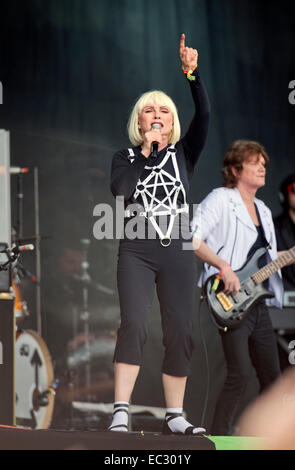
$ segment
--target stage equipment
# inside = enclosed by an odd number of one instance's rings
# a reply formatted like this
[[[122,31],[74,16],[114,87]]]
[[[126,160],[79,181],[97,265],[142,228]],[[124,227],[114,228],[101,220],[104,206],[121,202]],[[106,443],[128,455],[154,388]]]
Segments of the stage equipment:
[[[283,303],[284,307],[295,307],[295,291],[285,291],[284,294],[284,299]]]
[[[17,276],[12,281],[12,290],[13,288],[15,298],[14,299],[14,314],[16,322],[17,327],[18,326],[22,323],[25,318],[29,316],[29,312],[28,308],[27,303],[22,297],[21,289],[21,285]]]
[[[0,382],[1,386],[0,391],[0,423],[7,425],[15,425],[15,374],[14,367],[15,345],[15,324],[13,312],[13,296],[8,293],[0,293]]]
[[[285,307],[281,309],[274,307],[270,307],[269,310],[272,323],[274,329],[277,330],[291,331],[295,331],[295,308],[293,307]]]
[[[10,147],[9,132],[0,129],[0,251],[4,251],[0,256],[0,381],[1,385],[0,392],[0,424],[15,425],[15,388],[14,365],[14,351],[15,325],[13,311],[13,293],[11,290],[11,268],[8,256],[6,250],[11,244],[11,208],[10,185],[10,175],[9,171],[10,165]]]
[[[15,325],[13,313],[13,296],[8,293],[0,293],[0,381],[1,385],[0,392],[0,423],[5,424],[10,426],[15,424],[15,378],[14,367]]]
[[[10,166],[10,149],[9,132],[4,130],[0,130],[0,242],[6,243],[9,247],[11,243],[11,218],[10,195],[10,174],[9,170]]]
[[[11,245],[11,208],[10,185],[10,175],[9,171],[10,165],[10,145],[9,132],[0,129],[0,251],[5,248]],[[0,292],[5,291],[5,292],[9,291],[11,283],[10,274],[10,266],[6,271],[0,269]],[[6,260],[5,256],[0,254],[0,267]]]
[[[295,340],[295,307],[285,307],[282,309],[271,307],[269,311],[273,327],[275,331],[277,342],[286,355],[289,360],[289,365],[293,364],[293,347],[291,341]],[[292,359],[290,362],[290,353],[292,355]]]
[[[72,327],[73,343],[81,332],[79,329],[79,324],[82,324],[83,343],[82,359],[78,353],[80,360],[76,361],[77,357],[73,358],[73,353],[68,352],[68,356],[66,360],[67,364],[66,382],[65,387],[67,399],[71,401],[81,389],[81,383],[85,394],[85,398],[87,401],[91,401],[91,348],[90,325],[89,298],[89,286],[91,279],[88,271],[89,267],[88,256],[88,251],[90,243],[90,239],[81,239],[81,249],[82,253],[81,266],[81,273],[79,277],[75,276],[75,280],[79,281],[82,297],[82,304],[80,312],[75,306],[73,306],[72,317]],[[74,410],[71,406],[69,419],[71,428],[73,427],[75,418],[74,414]],[[81,366],[78,372],[77,368],[78,362]]]
[[[10,292],[11,288],[11,266],[9,260],[8,254],[7,253],[8,245],[5,243],[0,243],[0,292]]]
[[[118,327],[119,309],[114,303],[113,298],[115,291],[91,279],[89,271],[90,266],[88,261],[90,240],[86,238],[80,240],[80,257],[78,274],[72,274],[69,279],[66,290],[69,302],[70,340],[63,356],[56,361],[56,372],[60,382],[56,406],[60,413],[55,413],[55,426],[60,424],[62,416],[70,429],[85,427],[91,427],[88,417],[84,420],[85,415],[71,405],[73,401],[86,402],[86,403],[110,400],[113,394],[114,381],[113,376],[113,357],[116,341],[116,332]],[[95,297],[95,308],[93,305]]]
[[[50,354],[45,342],[36,332],[29,330],[25,330],[17,333],[15,352],[16,397],[16,424],[34,429],[47,429],[50,425],[53,413],[55,394],[58,382],[54,380],[54,374]]]
[[[34,200],[35,222],[35,228],[36,244],[35,242],[36,250],[36,277],[38,281],[36,284],[36,313],[37,327],[37,331],[40,336],[42,335],[42,325],[41,302],[41,251],[40,242],[41,238],[40,231],[39,201],[39,176],[38,169],[36,166],[34,169]]]

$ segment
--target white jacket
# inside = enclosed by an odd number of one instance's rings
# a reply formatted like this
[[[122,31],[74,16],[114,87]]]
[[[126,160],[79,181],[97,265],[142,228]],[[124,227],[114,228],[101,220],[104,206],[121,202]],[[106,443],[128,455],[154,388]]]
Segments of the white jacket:
[[[199,205],[194,215],[191,225],[193,237],[197,239],[205,241],[209,248],[229,264],[234,271],[240,269],[247,259],[247,254],[257,238],[257,230],[252,220],[237,188],[231,189],[222,187],[213,190]],[[255,198],[255,202],[259,212],[266,239],[271,247],[268,251],[271,260],[277,259],[277,247],[274,227],[271,212],[262,200]],[[281,308],[283,299],[283,287],[280,270],[269,278],[269,287],[275,296],[273,299],[267,299],[267,304],[276,306]],[[199,286],[203,285],[207,278],[219,270],[214,267],[204,263],[204,268],[199,281]]]

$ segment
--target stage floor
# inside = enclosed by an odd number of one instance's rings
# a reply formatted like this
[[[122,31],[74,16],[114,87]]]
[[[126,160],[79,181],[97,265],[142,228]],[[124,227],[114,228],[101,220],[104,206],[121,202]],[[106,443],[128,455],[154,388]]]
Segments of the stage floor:
[[[93,431],[46,430],[33,430],[16,427],[12,427],[0,426],[0,450],[10,450],[14,449],[23,450],[93,450],[116,451],[142,451],[157,450],[176,451],[215,450],[215,444],[211,439],[201,436],[164,436],[160,433],[144,432],[137,432],[123,433],[119,432]]]
[[[19,427],[0,426],[0,450],[82,450],[125,451],[136,451],[140,452],[157,451],[165,451],[178,453],[184,450],[184,454],[190,451],[207,450],[263,450],[267,448],[267,441],[261,438],[226,436],[164,436],[160,433],[144,432],[118,433],[113,433],[102,431],[84,431],[56,430],[52,429],[46,430],[32,430]]]

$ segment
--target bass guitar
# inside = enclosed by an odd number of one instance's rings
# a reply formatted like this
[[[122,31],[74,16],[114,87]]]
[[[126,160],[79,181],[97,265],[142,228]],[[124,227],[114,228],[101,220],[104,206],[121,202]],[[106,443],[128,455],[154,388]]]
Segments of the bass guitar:
[[[216,275],[210,276],[203,287],[203,292],[208,304],[209,308],[218,327],[225,331],[240,326],[246,315],[248,310],[260,300],[264,298],[270,298],[274,296],[272,292],[263,286],[263,282],[280,269],[290,263],[295,256],[295,246],[279,256],[276,260],[271,262],[258,270],[258,262],[268,249],[264,248],[258,249],[235,274],[239,277],[240,283],[240,290],[234,295],[231,293],[227,295],[224,291],[224,284],[222,280],[216,282]]]

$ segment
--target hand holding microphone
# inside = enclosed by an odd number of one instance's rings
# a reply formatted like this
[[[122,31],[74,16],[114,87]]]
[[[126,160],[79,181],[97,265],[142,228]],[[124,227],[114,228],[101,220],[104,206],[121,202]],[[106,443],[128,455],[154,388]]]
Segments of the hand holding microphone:
[[[156,157],[158,152],[158,147],[160,143],[161,145],[162,140],[161,129],[161,125],[158,123],[153,123],[150,131],[146,132],[143,137],[144,141],[142,147],[142,151],[143,155],[147,158],[151,156],[152,157]]]
[[[158,151],[158,147],[159,141],[157,140],[156,140],[152,142],[151,153],[151,157],[156,158],[157,156]],[[159,123],[155,123],[153,124],[152,125],[152,130],[156,130],[161,134],[161,126]],[[161,136],[160,137],[160,141],[161,141]]]

